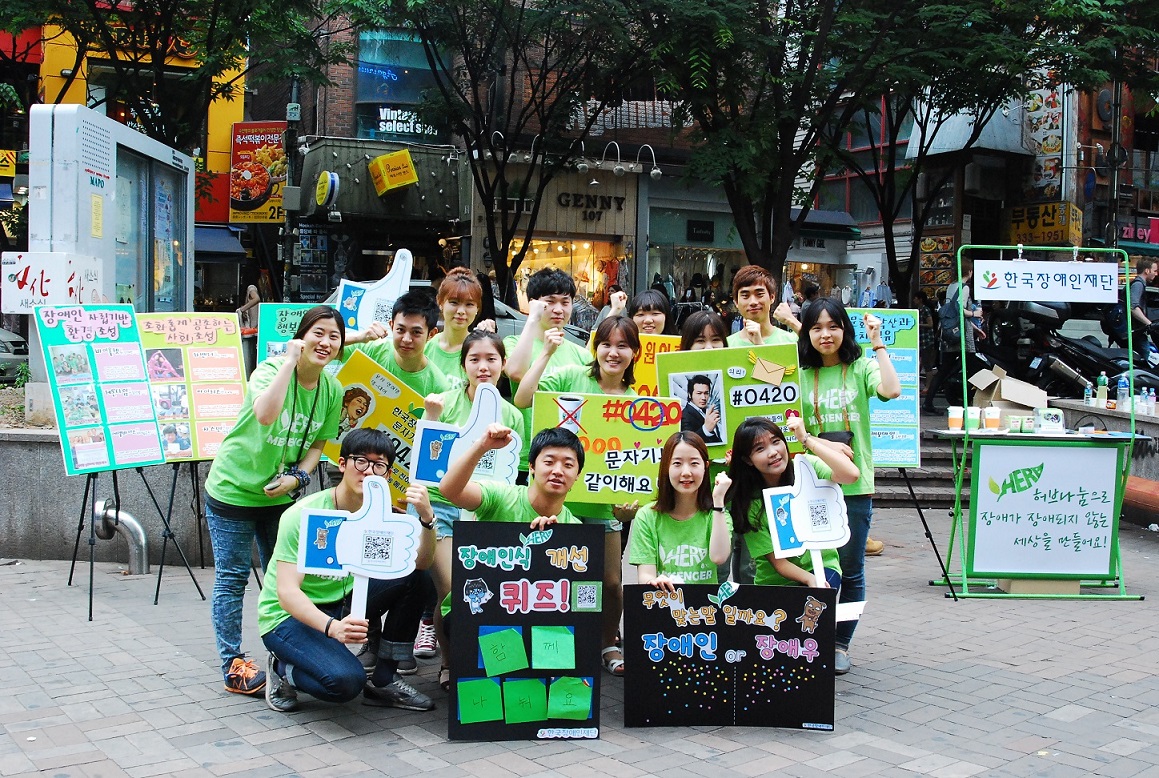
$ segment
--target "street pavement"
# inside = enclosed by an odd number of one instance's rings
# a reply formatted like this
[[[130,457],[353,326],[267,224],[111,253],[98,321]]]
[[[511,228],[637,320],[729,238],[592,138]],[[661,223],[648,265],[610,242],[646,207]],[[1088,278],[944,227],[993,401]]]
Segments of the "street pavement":
[[[166,567],[159,606],[152,605],[155,577],[122,576],[114,564],[97,566],[94,622],[87,622],[87,568],[76,586],[66,587],[67,561],[1,560],[0,573],[0,776],[40,772],[54,776],[270,776],[441,775],[502,776],[756,776],[1008,776],[1159,776],[1159,682],[1154,671],[1159,635],[1159,534],[1125,524],[1120,533],[1128,591],[1148,596],[1146,601],[950,600],[928,582],[939,568],[914,510],[878,510],[872,535],[886,542],[885,555],[867,560],[870,602],[853,644],[853,672],[837,679],[836,732],[711,727],[628,729],[623,726],[623,682],[604,675],[600,739],[594,741],[469,743],[447,741],[447,698],[436,686],[437,660],[424,661],[413,683],[440,703],[437,712],[421,713],[311,701],[293,715],[271,712],[262,699],[226,694],[222,689],[208,611],[182,567]],[[246,598],[245,648],[265,663],[254,616],[256,600],[253,582]],[[928,518],[944,554],[949,519],[940,511]],[[195,571],[207,594],[212,584],[212,569]]]

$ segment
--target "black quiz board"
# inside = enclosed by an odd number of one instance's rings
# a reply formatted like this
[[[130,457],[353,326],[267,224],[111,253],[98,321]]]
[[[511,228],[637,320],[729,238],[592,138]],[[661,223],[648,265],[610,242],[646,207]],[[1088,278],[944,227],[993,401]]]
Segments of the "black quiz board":
[[[676,585],[674,596],[646,585],[624,586],[625,725],[634,726],[733,725],[833,730],[834,713],[834,643],[836,590],[830,589],[725,584]]]
[[[559,525],[533,532],[527,524],[457,521],[453,541],[451,601],[451,687],[449,709],[449,739],[454,740],[495,740],[596,738],[599,734],[600,645],[604,538],[602,525]]]

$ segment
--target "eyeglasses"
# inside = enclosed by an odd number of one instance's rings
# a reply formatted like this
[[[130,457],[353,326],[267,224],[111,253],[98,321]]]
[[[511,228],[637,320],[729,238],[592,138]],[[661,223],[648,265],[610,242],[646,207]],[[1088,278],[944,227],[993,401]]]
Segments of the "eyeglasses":
[[[349,460],[357,471],[366,473],[369,468],[374,475],[384,476],[390,469],[390,464],[385,461],[373,461],[361,456],[353,456]]]

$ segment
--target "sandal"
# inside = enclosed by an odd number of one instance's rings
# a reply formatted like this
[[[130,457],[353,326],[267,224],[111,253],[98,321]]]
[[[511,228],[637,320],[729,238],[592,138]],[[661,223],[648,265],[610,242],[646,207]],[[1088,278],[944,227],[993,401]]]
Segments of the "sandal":
[[[439,685],[443,691],[449,693],[451,686],[451,677],[450,668],[447,666],[441,666],[439,670],[438,681]]]
[[[624,673],[624,665],[625,663],[623,658],[609,658],[608,654],[614,652],[621,653],[621,649],[614,645],[603,649],[601,653],[602,662],[605,670],[615,677],[623,677]]]

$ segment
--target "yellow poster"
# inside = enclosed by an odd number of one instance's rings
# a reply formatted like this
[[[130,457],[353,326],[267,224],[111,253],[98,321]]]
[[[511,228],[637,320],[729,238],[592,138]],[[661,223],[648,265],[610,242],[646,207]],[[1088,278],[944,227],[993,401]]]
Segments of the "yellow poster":
[[[402,499],[409,484],[412,450],[416,425],[423,412],[423,398],[362,352],[355,350],[336,375],[343,388],[343,397],[338,436],[324,445],[323,452],[331,462],[338,462],[342,437],[354,428],[378,429],[388,434],[394,445],[397,457],[387,479],[390,485],[392,502],[397,505]]]
[[[103,238],[103,213],[104,199],[102,195],[96,194],[92,194],[90,203],[91,229],[91,237],[100,239]]]
[[[16,173],[17,150],[0,149],[0,176],[9,177],[14,177]]]
[[[658,396],[658,372],[656,362],[657,354],[679,351],[681,337],[673,335],[660,335],[640,334],[641,352],[638,360],[635,365],[634,374],[635,382],[632,387],[640,396]]]

